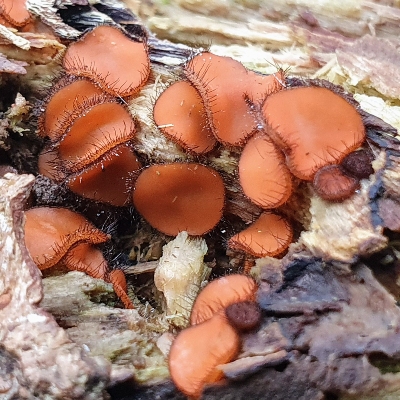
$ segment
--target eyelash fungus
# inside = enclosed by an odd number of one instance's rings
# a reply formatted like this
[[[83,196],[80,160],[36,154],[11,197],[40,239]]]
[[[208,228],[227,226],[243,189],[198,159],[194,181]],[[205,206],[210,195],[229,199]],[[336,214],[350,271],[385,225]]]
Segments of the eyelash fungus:
[[[222,236],[227,251],[239,255],[247,266],[242,274],[232,274],[214,279],[187,302],[191,311],[188,326],[177,334],[171,346],[168,361],[172,381],[189,398],[199,398],[207,384],[220,381],[225,376],[219,366],[234,360],[240,351],[243,333],[258,329],[262,316],[257,300],[258,284],[248,273],[256,258],[271,257],[282,258],[304,229],[288,210],[288,205],[301,190],[326,202],[340,203],[350,198],[360,189],[363,180],[374,174],[372,153],[366,140],[365,126],[359,109],[345,94],[320,81],[305,80],[295,85],[280,67],[274,74],[264,75],[248,69],[238,61],[206,51],[196,51],[181,65],[157,80],[157,67],[150,63],[147,39],[135,41],[119,28],[103,25],[90,30],[67,48],[62,60],[63,73],[40,105],[37,134],[44,143],[38,159],[38,172],[73,193],[96,204],[101,202],[114,210],[130,209],[141,216],[141,223],[149,225],[163,237],[174,237],[185,231],[192,237]],[[41,270],[61,266],[110,282],[126,309],[135,308],[128,294],[125,271],[113,267],[101,249],[112,237],[97,228],[82,215],[60,207],[33,207],[25,212],[25,242],[32,258]],[[148,138],[135,115],[143,97],[152,97],[151,109],[148,113],[154,135],[164,140],[166,150],[147,153],[143,149]],[[17,15],[17,7],[8,13],[8,2],[2,1],[0,7],[5,19],[15,25],[28,23],[29,15]],[[241,218],[236,208],[238,199],[249,209],[250,218]],[[222,164],[223,154],[234,161],[231,170]],[[172,147],[176,153],[165,154]]]

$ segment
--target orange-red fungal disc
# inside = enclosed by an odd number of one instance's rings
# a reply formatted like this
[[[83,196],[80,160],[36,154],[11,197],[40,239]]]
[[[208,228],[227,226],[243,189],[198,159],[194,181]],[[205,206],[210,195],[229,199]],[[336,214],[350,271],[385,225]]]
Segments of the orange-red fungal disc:
[[[319,170],[315,175],[313,182],[313,186],[317,194],[322,198],[329,201],[342,201],[351,196],[359,187],[359,180],[351,176],[344,173],[338,165],[329,165]]]
[[[206,113],[200,96],[195,88],[189,82],[181,81],[173,84],[164,91],[157,100],[154,107],[154,118],[155,122],[161,131],[168,137],[188,150],[198,154],[202,154],[212,150],[216,143],[216,140],[210,128],[208,127]]]
[[[190,327],[180,332],[173,343],[170,350],[169,357],[169,368],[172,380],[175,384],[184,394],[193,398],[199,398],[206,384],[213,383],[223,378],[223,373],[216,366],[232,361],[238,353],[240,346],[240,339],[234,328],[229,325],[224,314],[218,313],[204,323]]]
[[[258,287],[255,281],[250,276],[239,274],[233,274],[219,278],[211,282],[200,292],[195,301],[191,312],[190,321],[191,325],[199,324],[207,320],[227,307],[232,304],[244,301],[254,301]]]
[[[125,145],[121,145],[110,152],[110,155],[89,168],[75,174],[68,179],[68,187],[75,193],[87,198],[111,204],[117,206],[125,206],[129,204],[131,200],[131,193],[133,176],[141,167],[140,163],[130,147]]]
[[[32,258],[40,269],[45,269],[53,266],[59,262],[72,247],[79,243],[84,242],[95,244],[104,242],[109,239],[108,235],[99,230],[95,227],[81,215],[67,209],[61,208],[39,207],[25,211],[25,240],[26,246]]]
[[[103,93],[101,89],[95,85],[90,81],[83,79],[79,79],[68,83],[72,78],[62,80],[59,84],[61,87],[50,98],[46,105],[46,108],[44,113],[39,120],[39,134],[42,136],[48,136],[51,140],[56,141],[60,139],[74,119],[74,109],[78,108],[82,108],[82,104],[94,97],[99,96]],[[68,84],[64,85],[65,81]]]
[[[243,149],[239,162],[239,178],[241,186],[245,194],[254,203],[262,208],[269,209],[278,207],[288,200],[292,192],[292,185],[291,174],[286,166],[284,157],[282,153],[266,135],[259,133],[252,137],[247,143]]]
[[[135,184],[133,195],[133,203],[137,210],[154,228],[168,235],[174,236],[183,231],[187,231],[189,235],[202,235],[214,228],[221,218],[224,206],[225,194],[224,184],[219,174],[212,169],[199,164],[189,163],[174,163],[163,165],[153,165],[144,170],[139,176]]]
[[[6,19],[10,24],[17,26],[23,26],[27,24],[31,20],[31,16],[28,11],[26,5],[26,0],[0,0],[0,15]]]
[[[127,294],[127,285],[125,275],[123,271],[121,270],[114,270],[109,273],[109,278],[108,276],[109,281],[113,284],[114,290],[123,303],[126,309],[133,309],[135,308],[132,302]]]
[[[115,96],[119,96],[123,97],[133,95],[144,85],[148,78],[150,71],[150,65],[147,50],[147,45],[142,42],[134,42],[122,33],[119,29],[109,26],[100,26],[95,28],[84,36],[81,40],[70,45],[67,50],[63,60],[63,65],[68,73],[80,76],[84,76],[98,83],[103,90]]]
[[[62,140],[58,148],[59,157],[63,162],[65,168],[70,172],[76,172],[96,162],[100,157],[109,152],[117,146],[134,138],[136,132],[134,122],[128,111],[120,104],[113,102],[106,102],[101,104],[97,104],[74,120],[66,135]]]
[[[247,228],[230,238],[228,242],[228,246],[233,249],[246,252],[257,257],[276,256],[285,251],[288,247],[292,240],[293,234],[292,228],[288,221],[283,217],[272,213],[264,212],[256,221]]]
[[[249,136],[255,131],[257,123],[255,117],[250,111],[245,99],[246,85],[248,86],[247,75],[247,70],[241,63],[231,58],[219,56],[205,52],[196,56],[189,62],[185,68],[185,74],[188,79],[196,88],[202,97],[212,131],[218,140],[224,144],[233,145],[242,145]]]
[[[101,279],[105,280],[107,272],[108,266],[106,261],[104,258],[102,251],[95,247],[89,243],[80,243],[69,250],[65,257],[64,257],[62,261],[70,270],[74,270],[84,272],[88,275],[92,277],[97,279]]]
[[[360,146],[365,138],[365,130],[361,117],[356,109],[340,96],[325,88],[315,87],[301,87],[281,91],[266,98],[263,108],[263,112],[267,126],[267,132],[275,143],[279,145],[286,154],[288,166],[291,172],[300,179],[312,180],[317,170],[326,165],[339,162],[348,154]]]

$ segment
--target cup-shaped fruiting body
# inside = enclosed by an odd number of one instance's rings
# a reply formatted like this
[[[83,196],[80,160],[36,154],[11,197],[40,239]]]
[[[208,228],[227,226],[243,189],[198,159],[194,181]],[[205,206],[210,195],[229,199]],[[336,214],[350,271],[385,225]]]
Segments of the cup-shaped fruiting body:
[[[284,90],[267,97],[263,106],[263,112],[266,123],[267,133],[271,138],[286,154],[288,167],[295,176],[304,180],[312,180],[317,170],[327,165],[340,163],[347,154],[360,147],[365,138],[365,131],[362,119],[356,108],[350,104],[340,96],[325,88],[317,87],[300,87]]]
[[[108,272],[108,265],[101,251],[93,245],[109,240],[109,236],[95,227],[81,215],[67,209],[61,208],[39,207],[25,211],[25,244],[34,262],[42,270],[61,264],[71,270],[81,271],[96,279],[102,279],[113,284],[116,294],[120,297],[126,308],[133,308],[133,304],[127,295],[127,291],[125,277],[122,271]]]
[[[140,214],[157,230],[168,235],[175,236],[182,231],[186,231],[191,235],[202,235],[213,229],[221,219],[225,200],[225,188],[221,177],[215,170],[199,164],[191,163],[174,163],[162,165],[152,165],[143,171],[136,180],[133,195],[133,204]]]
[[[184,71],[187,78],[196,88],[201,96],[206,110],[210,126],[216,138],[224,144],[237,146],[243,145],[248,137],[255,132],[257,125],[256,117],[251,111],[247,99],[251,101],[258,101],[262,98],[282,88],[279,80],[274,76],[261,78],[262,76],[249,71],[239,62],[231,58],[219,56],[205,52],[194,56],[187,64]]]
[[[25,212],[25,242],[28,250],[32,258],[40,269],[50,268],[59,262],[67,253],[72,248],[80,243],[85,243],[96,244],[105,242],[109,239],[108,235],[99,230],[81,215],[67,209],[61,208],[40,207],[33,208]]]
[[[79,112],[69,126],[67,131],[60,142],[58,148],[59,157],[64,168],[69,172],[77,172],[98,162],[100,157],[104,157],[116,147],[134,139],[136,131],[134,121],[124,106],[113,101],[97,102],[90,107],[83,108],[79,110],[80,106],[75,108]]]
[[[351,196],[359,187],[359,180],[347,174],[337,165],[329,165],[318,170],[314,177],[313,186],[318,195],[325,200],[332,201],[342,201]]]
[[[116,148],[106,157],[97,162],[88,168],[86,168],[79,172],[71,175],[67,179],[68,187],[75,193],[87,198],[117,206],[125,206],[131,204],[131,192],[136,173],[140,170],[140,164],[136,155],[128,145],[122,144]]]
[[[160,130],[169,138],[191,152],[198,154],[203,154],[213,149],[217,141],[207,123],[206,112],[201,98],[196,89],[188,81],[180,81],[173,84],[166,89],[160,96],[155,103],[153,112],[155,122]]]
[[[101,251],[90,243],[81,243],[70,248],[67,253],[63,259],[63,264],[67,266],[69,270],[74,270],[84,272],[90,276],[97,279],[105,279],[107,273],[108,265]]]
[[[87,77],[100,85],[103,90],[115,96],[119,96],[124,97],[132,95],[139,91],[148,79],[150,71],[150,67],[146,42],[135,42],[129,38],[116,27],[106,26],[98,26],[88,33],[80,40],[70,45],[67,50],[63,60],[63,65],[67,72],[74,75]]]
[[[292,184],[291,175],[285,164],[285,160],[283,154],[265,134],[258,133],[249,140],[243,149],[239,163],[239,175],[240,183],[244,193],[249,197],[252,202],[265,209],[269,209],[278,207],[287,201],[292,192]]]
[[[38,133],[42,136],[48,136],[52,141],[56,141],[60,139],[68,128],[71,123],[75,118],[74,114],[78,111],[79,114],[82,107],[86,109],[86,103],[90,104],[93,97],[101,96],[103,92],[100,88],[90,81],[85,79],[77,79],[70,76],[66,76],[57,83],[52,90],[45,101],[45,112],[40,116],[38,124]]]
[[[169,368],[172,380],[175,384],[183,393],[192,398],[199,398],[205,385],[216,382],[222,378],[223,374],[221,370],[217,369],[218,365],[230,362],[234,359],[238,352],[240,347],[240,339],[238,334],[234,328],[228,323],[223,311],[214,315],[209,319],[201,324],[190,327],[180,332],[172,344],[169,355]]]
[[[31,18],[26,6],[26,0],[0,0],[0,15],[7,21],[11,24],[15,26],[20,27],[25,25],[30,22]]]
[[[247,228],[230,238],[228,242],[228,246],[233,249],[246,252],[257,257],[278,256],[286,250],[291,242],[293,237],[293,231],[289,222],[282,216],[269,212],[263,212],[256,221]]]
[[[254,301],[258,287],[254,279],[246,275],[238,274],[232,274],[215,280],[209,283],[198,295],[193,306],[190,321],[191,325],[200,324],[208,320],[232,304],[244,301]]]
[[[261,321],[261,311],[260,307],[257,302],[253,301],[244,301],[235,303],[228,306],[225,310],[225,314],[230,324],[236,329],[241,332],[244,332],[252,330],[258,327]]]

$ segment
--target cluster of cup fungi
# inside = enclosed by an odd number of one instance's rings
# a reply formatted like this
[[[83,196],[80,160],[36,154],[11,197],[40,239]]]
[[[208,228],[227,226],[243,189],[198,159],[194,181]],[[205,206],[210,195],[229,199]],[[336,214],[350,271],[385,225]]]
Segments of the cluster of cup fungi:
[[[344,201],[359,188],[360,181],[373,173],[370,154],[363,148],[365,133],[363,122],[357,109],[347,99],[323,86],[308,84],[291,88],[282,69],[269,77],[249,70],[236,60],[206,52],[196,53],[183,66],[180,76],[164,90],[155,102],[153,112],[154,123],[165,136],[201,162],[176,162],[142,165],[134,151],[138,126],[127,107],[127,101],[138,94],[152,74],[146,41],[134,41],[114,26],[98,26],[67,47],[62,63],[66,73],[53,87],[44,104],[38,127],[38,135],[47,138],[47,144],[39,157],[39,172],[56,182],[65,183],[71,191],[86,198],[120,207],[132,204],[148,223],[163,234],[174,236],[183,230],[194,236],[201,236],[213,230],[223,216],[226,203],[226,191],[223,175],[207,163],[207,155],[221,148],[240,150],[237,174],[242,193],[263,211],[252,224],[228,240],[228,247],[255,257],[280,256],[286,251],[293,238],[292,224],[277,209],[288,201],[300,180],[310,182],[316,194],[328,201]],[[169,363],[172,378],[179,389],[191,398],[198,398],[206,384],[218,381],[223,375],[218,366],[234,359],[240,348],[240,332],[255,328],[261,318],[255,299],[257,284],[247,275],[231,275],[213,281],[201,291],[194,304],[189,327],[178,334],[170,350]],[[109,240],[109,236],[94,226],[81,215],[67,209],[38,207],[26,211],[25,243],[38,268],[45,269],[60,264],[112,283],[117,294],[127,308],[134,308],[126,292],[126,283],[123,271],[110,269],[97,245]],[[31,20],[24,1],[3,1],[0,7],[6,23],[22,27]],[[205,338],[217,332],[210,340]]]
[[[232,361],[237,355],[240,349],[240,334],[257,328],[261,319],[261,313],[256,300],[257,284],[251,277],[241,274],[232,274],[215,280],[208,284],[200,293],[194,303],[190,318],[190,326],[179,333],[171,347],[169,355],[169,368],[172,379],[177,387],[190,398],[195,399],[200,397],[205,385],[220,381],[223,377],[223,372],[218,366]]]

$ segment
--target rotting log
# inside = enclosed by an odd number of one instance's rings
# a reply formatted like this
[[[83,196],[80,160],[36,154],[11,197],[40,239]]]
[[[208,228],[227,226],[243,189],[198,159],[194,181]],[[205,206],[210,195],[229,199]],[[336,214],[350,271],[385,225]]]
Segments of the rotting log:
[[[180,1],[173,4],[125,2],[148,20],[145,25],[118,1],[97,2],[91,7],[84,1],[72,1],[57,14],[48,2],[30,0],[30,7],[65,43],[27,33],[11,36],[0,44],[6,58],[2,71],[22,76],[19,81],[29,94],[39,97],[38,91],[59,68],[56,59],[68,41],[76,39],[83,30],[105,22],[122,24],[132,35],[141,35],[149,28],[160,37],[149,36],[150,57],[160,82],[168,82],[191,53],[193,44],[211,45],[211,51],[236,57],[247,65],[265,72],[274,71],[274,63],[289,66],[293,85],[308,84],[304,76],[329,80],[351,92],[361,105],[369,143],[375,152],[374,174],[354,197],[340,204],[330,204],[306,192],[299,194],[301,207],[288,204],[286,212],[307,228],[282,260],[258,259],[253,273],[260,279],[259,302],[265,314],[261,330],[245,337],[242,353],[234,363],[222,367],[228,379],[226,385],[205,389],[204,398],[252,398],[317,399],[332,395],[342,399],[390,399],[400,395],[398,330],[400,313],[396,304],[400,291],[396,283],[387,284],[387,275],[398,280],[396,250],[389,242],[397,239],[395,234],[385,232],[385,227],[396,231],[400,197],[400,149],[395,130],[400,126],[397,47],[399,8],[376,2],[350,2],[342,9],[334,2],[319,4],[300,2],[294,7],[288,2],[249,2],[228,4],[224,1],[212,2]],[[113,385],[109,392],[116,400],[121,392],[129,398],[182,398],[166,378],[165,360],[155,345],[158,335],[168,329],[168,324],[159,316],[142,318],[137,312],[93,306],[111,296],[108,288],[74,273],[45,280],[46,297],[41,306],[53,314],[75,342],[70,341],[51,316],[37,307],[41,294],[39,273],[27,258],[22,241],[22,207],[32,184],[32,177],[25,175],[5,175],[2,179],[4,229],[1,233],[4,290],[0,302],[5,316],[1,321],[8,324],[12,315],[18,323],[1,327],[3,365],[13,365],[13,373],[2,374],[4,392],[10,399],[15,392],[25,399],[34,393],[40,398],[48,394],[54,398],[106,398],[105,387],[110,379]],[[153,160],[174,160],[182,155],[177,147],[153,131],[150,111],[152,98],[160,89],[153,81],[130,106],[137,114],[141,128],[137,149]],[[6,140],[11,131],[3,129],[0,133],[2,151],[20,173],[31,169],[37,145],[29,149],[30,140],[17,142],[18,114],[10,111],[2,126],[13,130],[11,140]],[[33,196],[35,204],[62,204],[69,195],[61,188],[40,177],[35,184]],[[236,194],[233,181],[229,206],[246,220],[260,211]],[[62,354],[53,365],[43,359],[34,372],[25,357],[37,358],[36,345],[53,361],[53,352]],[[62,369],[63,356],[86,373],[84,380]],[[69,278],[76,289],[80,304],[74,307],[68,292],[58,290]],[[374,253],[384,254],[393,249],[393,258],[383,273],[379,258],[371,258]],[[20,329],[28,333],[33,349],[27,350],[16,333]],[[235,168],[234,156],[214,160],[230,170]],[[52,333],[46,341],[36,342],[39,328]],[[116,361],[109,373],[108,362],[91,359],[94,354]],[[16,79],[6,79],[2,85],[15,88]],[[45,371],[49,369],[58,373],[63,385]],[[94,337],[90,334],[101,329],[107,332]],[[153,358],[145,358],[146,349],[151,350]],[[243,46],[243,35],[252,46]],[[72,196],[72,204],[84,207]],[[30,52],[15,52],[15,46]],[[76,314],[66,315],[66,310],[74,310]],[[118,389],[121,381],[125,381],[124,389]],[[159,38],[187,44],[175,44]],[[383,287],[371,271],[383,281]],[[40,316],[35,322],[29,315]],[[90,349],[89,357],[82,349]]]

